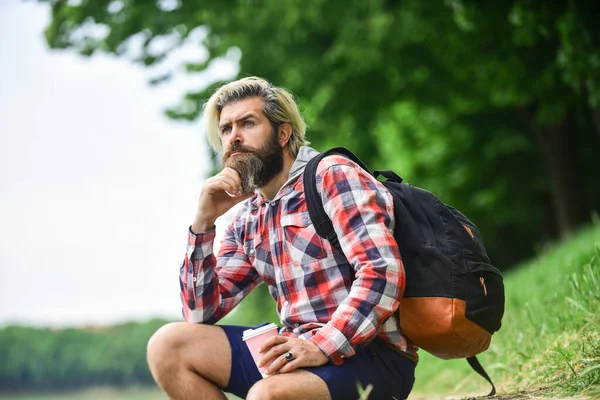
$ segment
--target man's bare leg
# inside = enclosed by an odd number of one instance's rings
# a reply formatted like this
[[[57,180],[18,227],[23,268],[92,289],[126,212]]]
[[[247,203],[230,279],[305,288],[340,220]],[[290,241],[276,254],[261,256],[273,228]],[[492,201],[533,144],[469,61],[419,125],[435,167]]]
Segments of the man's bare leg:
[[[153,376],[160,387],[168,394],[171,399],[181,400],[192,399],[204,400],[215,399],[226,399],[222,391],[229,382],[231,370],[231,348],[225,333],[221,328],[216,326],[179,322],[165,325],[156,332],[149,341],[147,351],[148,363]]]
[[[304,400],[308,399],[313,400],[332,400],[326,383],[321,378],[314,374],[303,370],[297,370],[292,372],[283,374],[275,375],[258,381],[250,390],[245,400]]]

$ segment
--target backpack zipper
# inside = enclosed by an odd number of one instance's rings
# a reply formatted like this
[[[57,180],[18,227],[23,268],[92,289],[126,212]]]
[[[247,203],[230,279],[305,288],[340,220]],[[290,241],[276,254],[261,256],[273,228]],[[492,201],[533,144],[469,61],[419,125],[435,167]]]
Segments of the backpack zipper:
[[[485,283],[484,277],[482,276],[480,276],[479,280],[484,292],[484,295],[487,296],[487,289]]]

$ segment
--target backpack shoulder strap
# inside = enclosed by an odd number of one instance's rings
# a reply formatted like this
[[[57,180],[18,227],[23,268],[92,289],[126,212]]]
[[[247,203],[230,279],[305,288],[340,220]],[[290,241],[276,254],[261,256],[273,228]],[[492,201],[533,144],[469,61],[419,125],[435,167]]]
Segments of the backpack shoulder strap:
[[[320,236],[328,240],[335,248],[340,249],[339,242],[331,221],[324,210],[321,198],[317,189],[316,176],[317,168],[320,161],[327,156],[334,154],[339,154],[344,156],[355,162],[362,168],[370,173],[369,169],[362,162],[356,155],[346,148],[342,147],[336,147],[326,151],[311,159],[305,168],[303,175],[303,180],[307,206],[310,218],[314,225],[315,229]]]

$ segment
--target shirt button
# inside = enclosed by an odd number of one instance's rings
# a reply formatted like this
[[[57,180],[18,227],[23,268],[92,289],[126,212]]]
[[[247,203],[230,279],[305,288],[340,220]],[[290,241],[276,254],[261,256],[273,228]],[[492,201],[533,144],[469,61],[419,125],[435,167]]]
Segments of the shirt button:
[[[287,301],[284,301],[283,305],[286,306],[290,303],[286,300]]]
[[[271,206],[275,206],[277,204],[275,202],[271,202],[270,204]]]
[[[254,248],[253,250],[252,248],[249,252],[250,255],[254,254],[255,252]]]
[[[196,282],[197,280],[197,279],[195,276],[193,279],[193,282]]]
[[[297,323],[294,325],[296,328],[300,327],[300,325],[301,324]]]

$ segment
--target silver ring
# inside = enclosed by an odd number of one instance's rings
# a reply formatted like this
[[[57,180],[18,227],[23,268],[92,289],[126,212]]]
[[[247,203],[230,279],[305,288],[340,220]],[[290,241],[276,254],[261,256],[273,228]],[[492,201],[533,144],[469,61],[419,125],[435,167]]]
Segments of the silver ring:
[[[285,360],[288,362],[292,360],[293,360],[293,354],[290,352],[288,352],[284,354]]]

